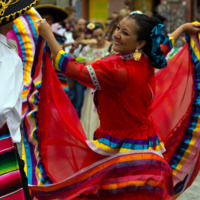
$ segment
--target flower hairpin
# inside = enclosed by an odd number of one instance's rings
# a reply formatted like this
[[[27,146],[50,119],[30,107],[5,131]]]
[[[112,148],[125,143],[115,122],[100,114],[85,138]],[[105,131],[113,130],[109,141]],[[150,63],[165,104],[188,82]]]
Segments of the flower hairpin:
[[[89,30],[93,30],[95,28],[95,24],[93,23],[89,23],[87,26],[87,27]]]

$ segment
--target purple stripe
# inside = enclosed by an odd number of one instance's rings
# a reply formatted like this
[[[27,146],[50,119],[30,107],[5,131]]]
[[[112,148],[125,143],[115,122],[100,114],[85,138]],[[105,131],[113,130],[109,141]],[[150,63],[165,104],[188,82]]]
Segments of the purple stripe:
[[[122,139],[115,138],[109,135],[105,135],[107,136],[103,137],[113,143],[115,143],[119,145],[121,145],[123,143],[138,144],[149,144],[149,141],[154,142],[158,139],[159,139],[159,138],[155,136],[153,137],[147,137],[149,138],[144,140],[140,139],[137,139],[125,138],[125,140],[120,140]],[[101,141],[103,139],[102,137]]]
[[[34,58],[33,64],[31,72],[31,77],[34,77],[35,73],[36,66],[38,65],[39,60],[38,60],[40,53],[40,51],[42,47],[41,46],[43,41],[42,37],[39,37],[37,42],[35,55]]]
[[[67,66],[69,60],[68,57],[64,57],[61,67],[61,70],[64,74],[65,72],[65,70]],[[62,53],[62,58],[64,56]]]

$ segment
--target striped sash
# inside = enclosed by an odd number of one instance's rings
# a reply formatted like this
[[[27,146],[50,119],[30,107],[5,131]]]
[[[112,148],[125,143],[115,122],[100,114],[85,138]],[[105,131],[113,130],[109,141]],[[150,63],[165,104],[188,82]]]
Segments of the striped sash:
[[[6,124],[1,128],[0,129],[0,199],[7,200],[23,200],[25,199],[22,185],[20,172],[14,145],[8,129]]]

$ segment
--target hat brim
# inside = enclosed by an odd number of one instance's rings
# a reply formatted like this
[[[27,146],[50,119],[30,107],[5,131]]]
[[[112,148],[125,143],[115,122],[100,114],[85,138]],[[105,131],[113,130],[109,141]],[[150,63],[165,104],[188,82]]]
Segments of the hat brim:
[[[62,20],[66,19],[69,15],[68,11],[64,9],[61,7],[55,5],[49,4],[43,4],[35,6],[35,8],[41,16],[46,15],[51,15],[54,19],[54,23],[64,21]]]
[[[17,18],[23,14],[37,3],[40,0],[13,0],[11,3],[4,7],[5,8],[4,11],[2,7],[0,9],[2,9],[1,11],[2,15],[0,13],[0,26],[4,25]]]

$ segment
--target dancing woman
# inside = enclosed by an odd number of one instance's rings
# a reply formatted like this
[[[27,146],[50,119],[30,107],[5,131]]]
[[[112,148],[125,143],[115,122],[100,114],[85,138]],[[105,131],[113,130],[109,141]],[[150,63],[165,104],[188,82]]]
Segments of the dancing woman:
[[[172,46],[183,32],[191,34],[200,32],[200,30],[197,25],[190,23],[184,24],[178,28],[171,34],[170,38],[163,33],[164,26],[142,14],[131,14],[120,22],[114,34],[114,41],[113,48],[118,54],[112,57],[107,57],[88,66],[79,64],[62,50],[61,50],[52,33],[48,24],[43,20],[39,26],[40,34],[48,43],[56,63],[56,68],[75,80],[81,81],[83,84],[96,90],[94,98],[100,120],[100,127],[94,132],[94,140],[85,141],[87,152],[87,156],[82,159],[78,154],[73,159],[77,168],[61,184],[65,189],[62,194],[68,199],[72,199],[76,197],[90,199],[172,199],[173,193],[172,172],[167,162],[163,159],[162,154],[165,150],[156,125],[150,117],[151,107],[155,93],[155,85],[154,68],[164,68],[167,64],[164,54],[160,48],[160,44]],[[49,194],[53,198],[57,197],[55,191],[60,185],[56,185]],[[36,188],[35,195],[47,195],[42,189],[38,194]],[[76,146],[85,149],[78,141]],[[76,134],[71,133],[68,137],[72,137]],[[77,141],[81,140],[79,135]],[[85,185],[81,184],[83,180]]]

